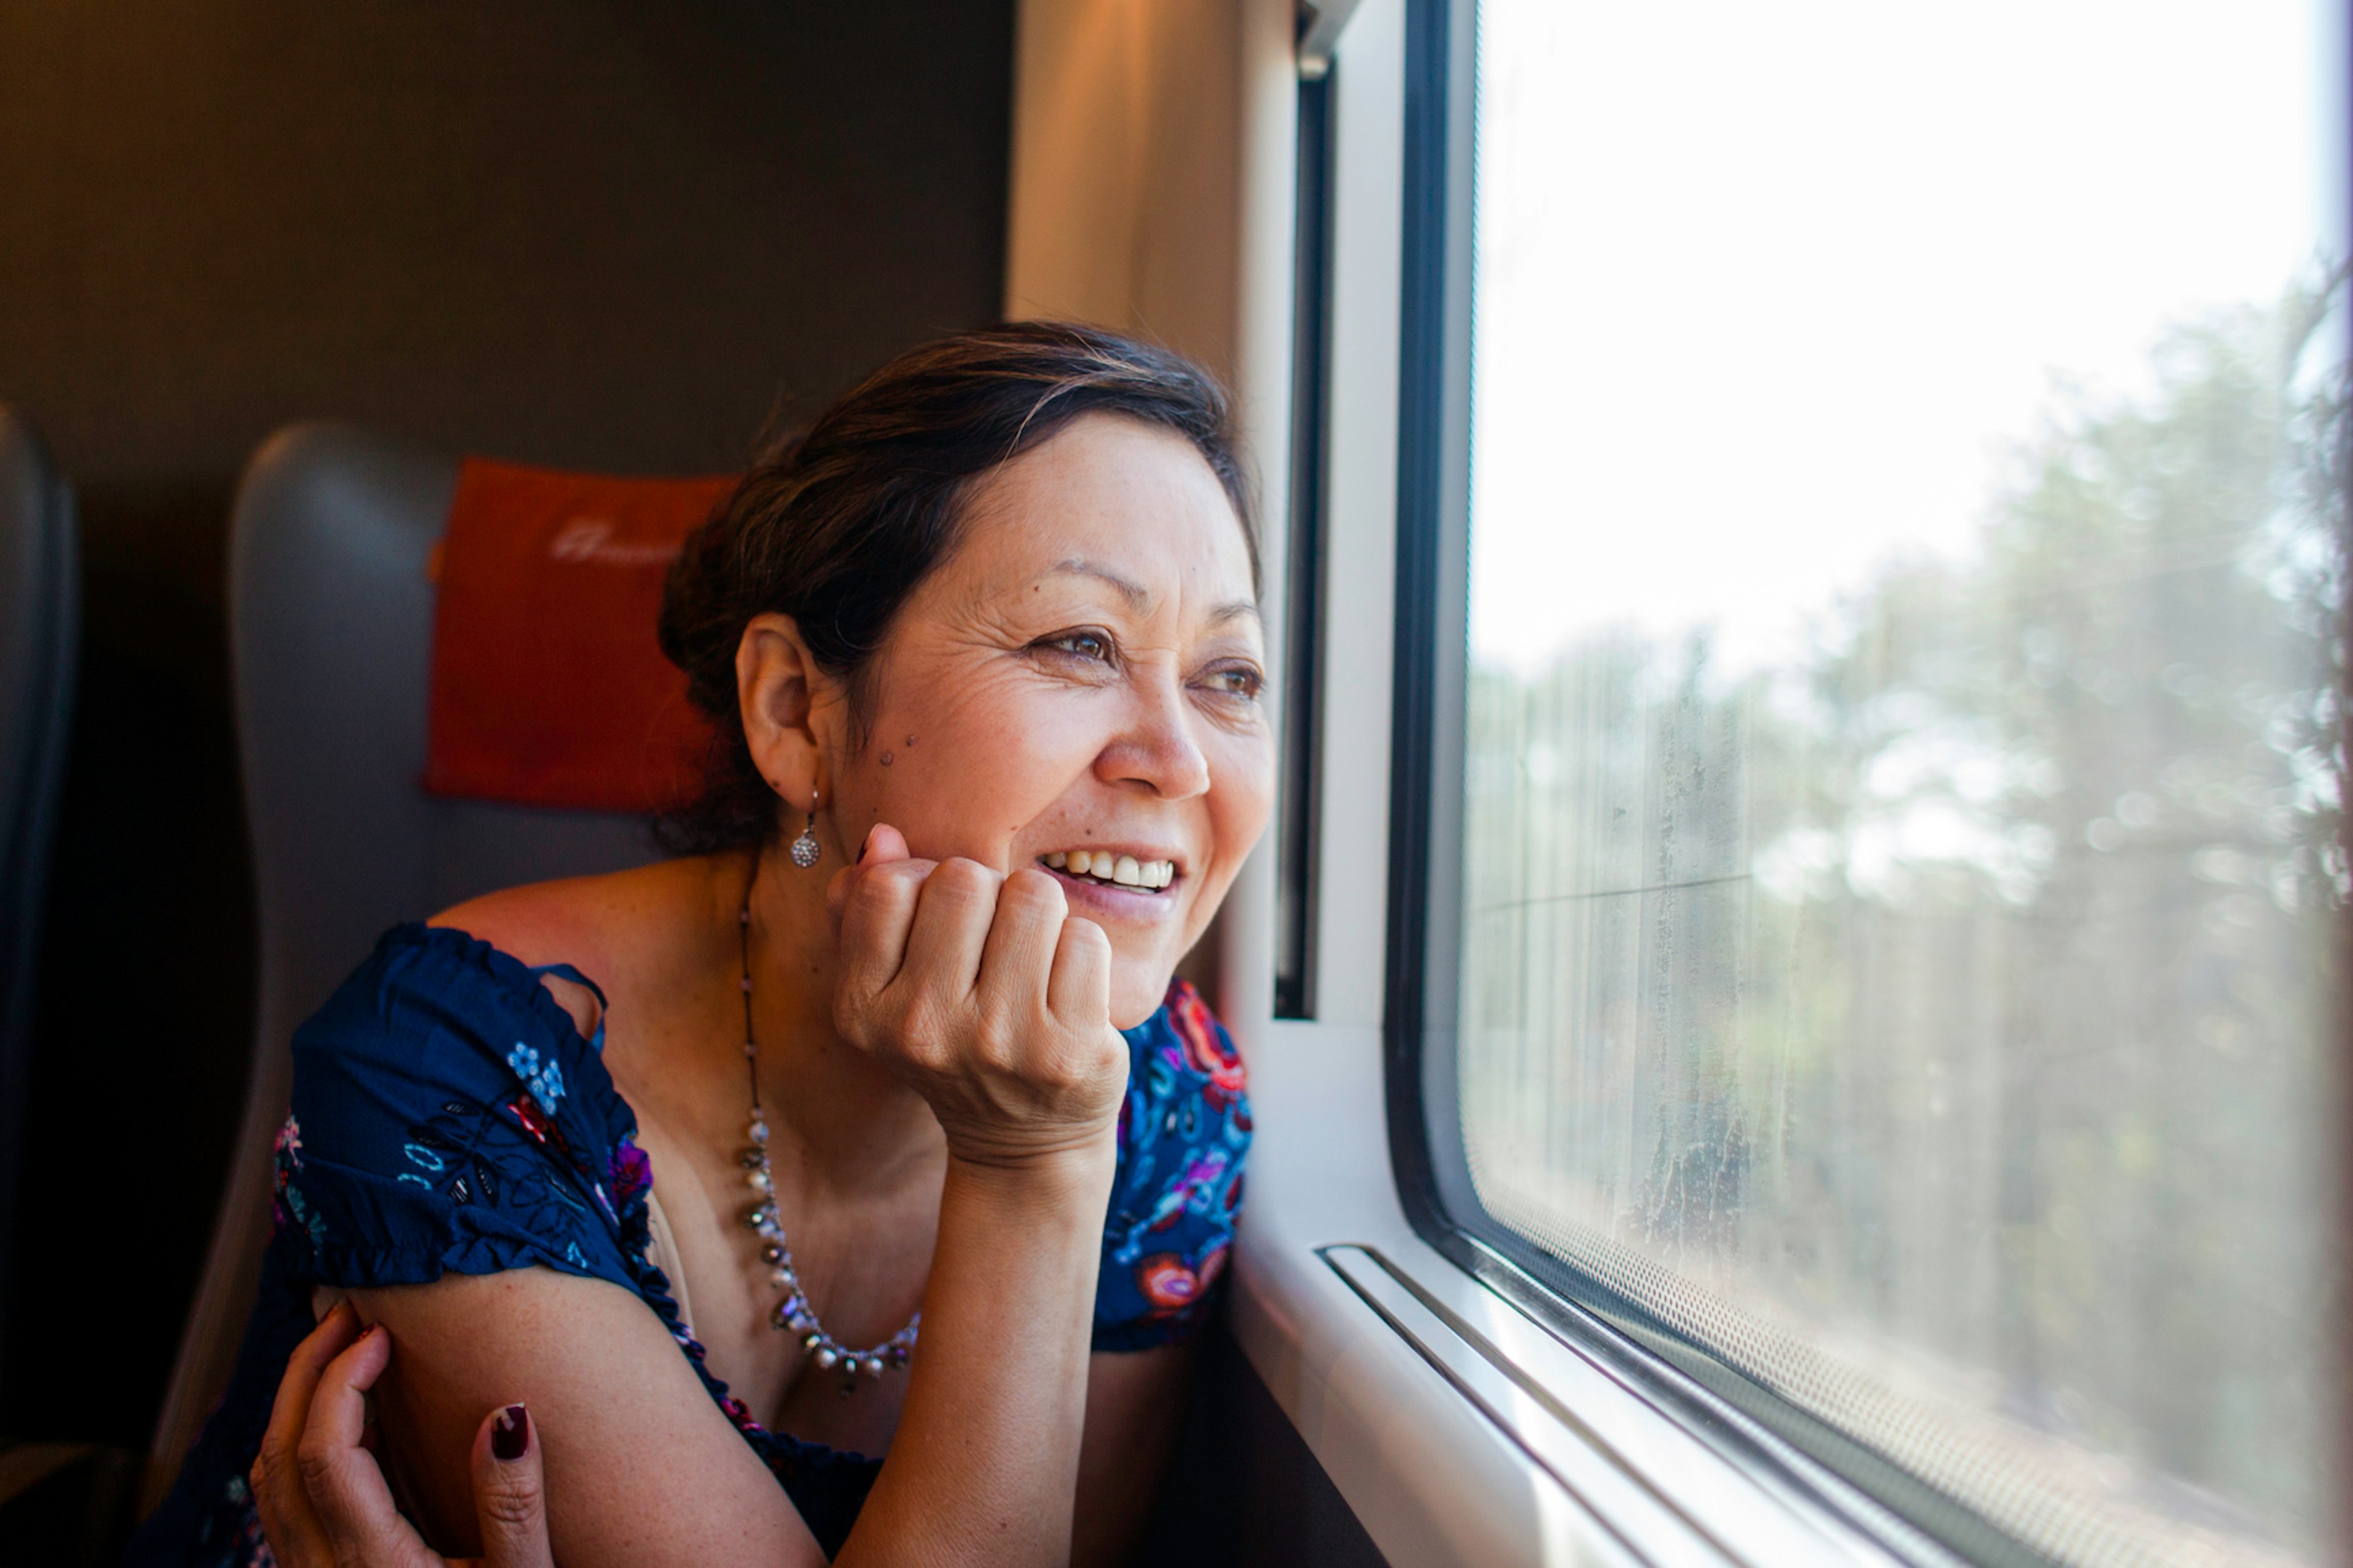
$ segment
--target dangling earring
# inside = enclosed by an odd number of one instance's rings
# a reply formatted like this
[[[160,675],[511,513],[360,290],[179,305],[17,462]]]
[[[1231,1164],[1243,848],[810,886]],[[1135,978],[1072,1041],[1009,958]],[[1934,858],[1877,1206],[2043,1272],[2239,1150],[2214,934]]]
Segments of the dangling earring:
[[[818,798],[817,792],[813,791],[811,807],[808,813],[807,824],[799,836],[791,842],[788,848],[789,857],[797,867],[806,869],[815,865],[820,857],[820,846],[813,832],[816,809]]]

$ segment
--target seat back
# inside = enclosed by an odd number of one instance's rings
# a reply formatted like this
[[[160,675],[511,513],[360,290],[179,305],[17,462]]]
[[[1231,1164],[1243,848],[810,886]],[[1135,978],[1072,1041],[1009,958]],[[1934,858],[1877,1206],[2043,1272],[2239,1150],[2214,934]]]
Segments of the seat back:
[[[0,405],[0,1309],[9,1298],[31,1047],[33,988],[49,858],[78,657],[79,610],[79,564],[73,497],[27,423]]]
[[[642,818],[434,798],[423,793],[435,598],[429,566],[457,485],[459,459],[350,426],[305,425],[278,434],[259,451],[243,478],[232,521],[229,595],[237,710],[259,914],[259,1013],[248,1091],[218,1221],[151,1450],[142,1512],[158,1501],[227,1383],[269,1231],[272,1140],[288,1110],[290,1033],[364,957],[385,929],[505,885],[625,868],[658,858]]]

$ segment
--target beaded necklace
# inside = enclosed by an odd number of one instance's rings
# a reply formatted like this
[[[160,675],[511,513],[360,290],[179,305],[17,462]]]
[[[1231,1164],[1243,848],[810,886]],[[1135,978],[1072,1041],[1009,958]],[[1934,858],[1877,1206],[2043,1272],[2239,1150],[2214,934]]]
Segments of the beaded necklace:
[[[739,914],[739,943],[742,959],[741,988],[744,1022],[744,1052],[749,1070],[752,1109],[747,1129],[749,1144],[738,1156],[756,1201],[743,1214],[744,1224],[760,1239],[762,1258],[770,1266],[770,1283],[785,1294],[771,1311],[771,1326],[800,1336],[800,1343],[820,1371],[842,1370],[844,1396],[858,1391],[861,1370],[870,1380],[879,1379],[885,1367],[900,1368],[908,1365],[918,1334],[921,1314],[919,1310],[901,1331],[881,1344],[867,1350],[849,1350],[824,1329],[799,1282],[776,1204],[774,1178],[767,1148],[768,1131],[761,1106],[757,1069],[758,1053],[753,1025],[753,992],[749,959],[750,888]]]

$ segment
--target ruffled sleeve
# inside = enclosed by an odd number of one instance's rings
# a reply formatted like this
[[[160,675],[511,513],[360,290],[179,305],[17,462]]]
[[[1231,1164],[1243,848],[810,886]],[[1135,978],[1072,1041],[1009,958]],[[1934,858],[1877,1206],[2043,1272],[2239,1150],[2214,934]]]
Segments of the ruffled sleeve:
[[[1139,1351],[1189,1337],[1208,1317],[1213,1287],[1226,1263],[1242,1196],[1244,1164],[1252,1131],[1244,1067],[1228,1035],[1188,983],[1173,981],[1163,1007],[1138,1028],[1124,1032],[1131,1050],[1131,1079],[1119,1126],[1120,1152],[1100,1265],[1092,1345],[1097,1351]]]
[[[634,1121],[601,1063],[601,1035],[585,1039],[532,969],[460,931],[409,924],[387,933],[371,958],[295,1036],[292,1112],[279,1136],[276,1172],[279,1227],[298,1251],[297,1270],[312,1283],[344,1289],[428,1282],[445,1273],[482,1274],[537,1265],[637,1288],[632,1263],[645,1249],[644,1194],[650,1169],[634,1142]]]

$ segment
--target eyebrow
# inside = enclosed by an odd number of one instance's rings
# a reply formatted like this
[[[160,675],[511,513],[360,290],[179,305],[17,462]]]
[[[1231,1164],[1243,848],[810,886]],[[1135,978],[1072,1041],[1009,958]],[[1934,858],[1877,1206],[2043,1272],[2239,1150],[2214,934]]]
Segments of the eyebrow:
[[[1052,574],[1078,575],[1092,578],[1106,584],[1119,593],[1132,612],[1141,615],[1148,611],[1151,604],[1151,594],[1145,587],[1108,569],[1083,559],[1073,558],[1056,563],[1050,570]]]
[[[1088,577],[1106,584],[1118,593],[1133,613],[1142,615],[1149,612],[1153,597],[1146,588],[1105,567],[1080,557],[1055,563],[1050,574]],[[1259,621],[1263,626],[1263,615],[1256,602],[1245,599],[1228,602],[1216,607],[1208,616],[1211,626],[1221,626],[1245,616]]]

